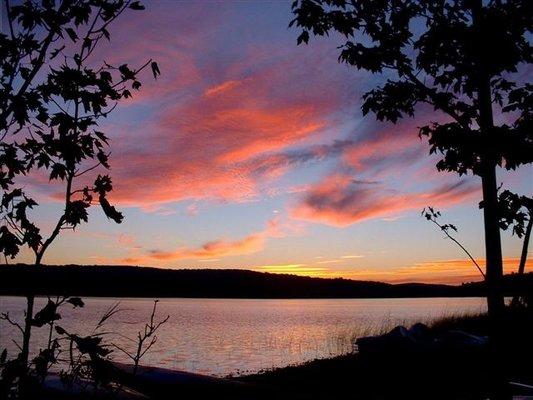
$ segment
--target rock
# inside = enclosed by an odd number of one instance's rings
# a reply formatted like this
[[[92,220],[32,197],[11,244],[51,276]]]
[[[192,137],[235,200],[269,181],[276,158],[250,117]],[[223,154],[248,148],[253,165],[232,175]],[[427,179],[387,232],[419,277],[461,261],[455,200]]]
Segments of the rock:
[[[436,343],[449,347],[451,346],[456,347],[467,347],[472,348],[477,347],[477,348],[486,346],[488,343],[488,338],[484,336],[478,336],[467,333],[462,331],[456,330],[452,330],[444,333],[440,335],[435,339]]]
[[[409,333],[410,335],[414,340],[423,341],[433,340],[433,339],[430,328],[426,325],[422,323],[416,323],[409,329]]]
[[[46,378],[39,393],[36,398],[40,399],[44,398],[58,400],[74,400],[97,399],[130,400],[147,400],[148,397],[136,391],[125,386],[120,386],[115,385],[108,389],[95,387],[90,381],[79,381],[71,385],[65,384],[59,375],[51,373]]]
[[[117,370],[116,377],[117,381],[149,395],[151,399],[169,399],[168,394],[172,393],[199,398],[207,398],[211,397],[219,399],[250,399],[249,392],[255,388],[250,385],[235,380],[220,378],[188,372],[155,367],[139,366],[135,375],[133,375],[133,365],[118,363],[113,363]]]
[[[378,353],[396,351],[404,349],[410,346],[414,342],[408,329],[403,326],[397,326],[389,332],[383,335],[357,338],[356,343],[359,353],[363,354],[370,353]]]

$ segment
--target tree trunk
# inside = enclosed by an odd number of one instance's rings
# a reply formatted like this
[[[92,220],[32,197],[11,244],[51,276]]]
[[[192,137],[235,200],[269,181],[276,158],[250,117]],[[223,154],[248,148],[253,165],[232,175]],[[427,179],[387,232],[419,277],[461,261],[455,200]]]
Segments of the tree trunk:
[[[512,398],[505,369],[508,362],[504,348],[504,316],[505,306],[502,288],[503,273],[502,252],[499,221],[496,169],[497,165],[496,143],[492,107],[491,78],[490,74],[486,67],[489,57],[495,57],[486,53],[486,38],[485,31],[492,28],[487,26],[484,20],[483,0],[475,0],[473,4],[472,12],[474,35],[477,52],[475,77],[477,81],[479,114],[478,122],[485,149],[481,155],[481,172],[483,199],[483,207],[485,238],[487,300],[490,330],[489,352],[491,357],[490,361],[491,367],[489,373],[491,400],[508,400]]]
[[[498,320],[503,312],[505,304],[502,289],[503,270],[501,241],[498,210],[498,200],[496,172],[496,161],[493,153],[493,149],[489,147],[488,151],[483,156],[482,177],[483,206],[485,238],[486,270],[487,298],[487,302],[489,317],[494,321]],[[484,79],[480,78],[478,97],[480,105],[480,113],[479,123],[482,135],[484,140],[489,143],[497,143],[492,139],[493,131],[493,124],[492,105],[490,83],[488,76]]]
[[[519,276],[524,274],[525,270],[525,267],[527,259],[529,242],[533,225],[533,213],[530,212],[529,220],[524,237],[522,247],[522,251],[517,273]],[[511,303],[511,305],[515,306],[519,304],[520,300],[520,295],[521,289],[519,289],[517,293],[515,293]]]
[[[35,296],[33,292],[29,292],[27,296],[27,303],[23,336],[23,340],[21,354],[21,361],[24,365],[28,365],[30,348],[30,342],[32,326],[31,323],[33,318],[33,314],[34,306]],[[37,254],[35,263],[35,267],[39,267],[41,263],[42,258],[42,254]]]
[[[488,144],[487,149],[482,156],[481,165],[485,238],[486,269],[487,301],[489,317],[496,323],[503,312],[505,303],[501,288],[501,283],[503,275],[502,253],[498,209],[498,201],[496,173],[497,160],[495,154],[494,126],[493,117],[490,75],[486,69],[487,55],[483,53],[483,45],[486,38],[484,34],[483,7],[482,0],[477,0],[472,10],[473,21],[479,52],[477,56],[477,69],[476,73],[478,90],[479,116],[479,125],[483,140]]]
[[[494,321],[498,321],[503,313],[505,304],[502,289],[503,270],[501,240],[497,204],[497,196],[496,173],[494,165],[490,165],[485,168],[482,178],[483,200],[483,208],[485,231],[486,274],[487,294],[487,302],[489,317]]]
[[[518,270],[518,274],[524,274],[525,270],[526,260],[527,262],[528,248],[529,242],[533,226],[533,213],[530,213],[529,221],[526,230],[524,237],[522,250],[521,255],[520,262]]]
[[[30,343],[31,331],[31,322],[33,318],[33,314],[34,302],[35,297],[32,293],[27,296],[27,306],[26,310],[25,323],[23,335],[23,341],[21,355],[21,361],[24,365],[28,365]]]

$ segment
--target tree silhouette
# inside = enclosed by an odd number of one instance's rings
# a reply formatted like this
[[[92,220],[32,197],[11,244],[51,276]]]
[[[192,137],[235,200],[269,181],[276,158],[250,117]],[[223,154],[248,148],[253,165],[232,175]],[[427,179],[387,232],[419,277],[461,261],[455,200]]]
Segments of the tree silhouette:
[[[520,275],[524,274],[527,260],[529,243],[533,226],[533,198],[519,195],[508,190],[504,190],[499,196],[500,225],[502,229],[506,230],[511,228],[512,234],[522,239],[522,249],[517,272]],[[519,296],[515,295],[512,300],[512,304],[519,304]]]
[[[110,40],[109,25],[127,10],[141,10],[145,8],[137,1],[125,0],[97,0],[27,1],[14,6],[7,0],[2,4],[7,18],[7,33],[0,33],[0,186],[2,190],[1,204],[0,249],[6,259],[15,258],[23,246],[27,246],[35,255],[35,266],[40,266],[46,251],[63,230],[74,229],[83,222],[88,222],[88,208],[97,201],[108,218],[120,224],[124,216],[110,204],[107,195],[113,188],[111,179],[108,175],[96,173],[97,168],[109,169],[108,136],[98,129],[98,121],[108,116],[120,100],[132,96],[132,91],[139,90],[141,84],[137,78],[140,71],[150,66],[155,78],[159,73],[158,65],[151,60],[134,70],[126,64],[116,66],[90,58],[94,51],[104,40]],[[64,208],[51,232],[46,236],[31,218],[31,210],[35,210],[38,204],[21,184],[19,177],[31,174],[48,177],[49,182],[60,183],[63,189],[62,200]],[[20,361],[27,366],[32,326],[39,326],[33,314],[34,294],[28,293]]]
[[[311,34],[322,36],[335,32],[347,38],[340,47],[339,61],[370,72],[383,74],[387,82],[363,95],[362,111],[365,115],[371,111],[380,120],[395,122],[407,116],[414,116],[419,104],[430,105],[436,112],[436,117],[445,118],[445,122],[429,122],[419,130],[419,135],[428,138],[432,153],[439,153],[443,156],[436,166],[441,171],[452,171],[461,175],[471,173],[481,177],[485,234],[487,296],[489,313],[494,319],[501,315],[504,305],[500,282],[503,274],[497,178],[496,169],[501,167],[511,170],[533,161],[533,135],[532,131],[533,85],[521,82],[517,73],[522,65],[531,62],[531,49],[527,36],[533,27],[533,3],[525,0],[491,1],[472,0],[428,1],[365,0],[359,1],[335,0],[296,0],[293,4],[294,19],[289,24],[302,28],[297,43],[307,43]]]

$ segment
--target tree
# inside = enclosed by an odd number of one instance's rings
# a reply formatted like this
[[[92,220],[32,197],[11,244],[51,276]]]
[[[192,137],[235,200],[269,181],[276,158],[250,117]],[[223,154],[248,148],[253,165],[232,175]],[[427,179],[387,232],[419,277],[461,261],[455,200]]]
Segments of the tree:
[[[415,115],[419,105],[430,105],[436,112],[440,122],[430,121],[420,129],[419,135],[428,138],[431,153],[439,153],[443,156],[436,166],[441,171],[452,171],[461,175],[471,173],[481,178],[485,237],[487,297],[489,313],[494,321],[500,317],[505,306],[500,283],[503,276],[496,169],[502,167],[511,170],[533,161],[533,136],[532,129],[533,85],[519,81],[517,73],[524,64],[531,63],[532,52],[527,35],[533,28],[533,3],[526,0],[448,0],[442,1],[420,0],[363,0],[359,1],[339,0],[296,0],[293,4],[294,19],[289,24],[302,28],[297,43],[308,43],[311,34],[322,36],[335,32],[346,38],[340,49],[339,60],[360,69],[385,75],[385,83],[363,95],[362,114],[374,113],[378,119],[396,122],[402,118]]]
[[[4,0],[3,5],[7,19],[8,32],[0,34],[0,186],[2,190],[0,209],[0,250],[6,259],[15,258],[24,245],[34,253],[36,267],[40,266],[47,250],[63,230],[73,230],[88,219],[88,209],[96,200],[107,217],[118,224],[124,217],[106,198],[113,188],[111,178],[104,174],[95,174],[97,168],[109,169],[108,135],[98,129],[98,121],[108,116],[120,100],[132,96],[132,91],[139,90],[141,85],[136,76],[149,65],[155,78],[159,73],[158,65],[151,60],[134,70],[126,64],[117,66],[104,62],[98,63],[90,57],[103,39],[110,40],[109,25],[127,10],[141,10],[145,8],[137,1],[125,0],[60,0],[26,1],[18,5],[12,5],[9,0]],[[39,204],[21,185],[19,177],[30,174],[46,175],[50,182],[58,182],[63,188],[63,210],[50,234],[46,236],[30,216]],[[29,346],[32,326],[42,326],[44,321],[36,321],[33,313],[34,293],[28,293],[20,359],[24,366],[28,364]]]
[[[519,238],[523,238],[522,249],[519,263],[517,271],[518,274],[523,274],[525,271],[529,243],[533,226],[533,199],[529,197],[519,195],[508,190],[506,190],[499,194],[499,205],[500,225],[501,229],[506,230],[511,228],[512,234]]]

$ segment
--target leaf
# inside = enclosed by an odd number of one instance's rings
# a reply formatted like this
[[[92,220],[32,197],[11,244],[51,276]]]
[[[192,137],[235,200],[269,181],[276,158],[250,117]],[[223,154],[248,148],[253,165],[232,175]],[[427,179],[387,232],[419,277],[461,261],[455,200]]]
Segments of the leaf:
[[[78,36],[74,29],[70,28],[66,28],[65,31],[73,42],[76,42],[78,38]]]
[[[303,41],[303,43],[308,44],[309,38],[309,33],[306,31],[304,31],[298,36],[297,41],[297,45],[300,45]]]
[[[83,301],[80,297],[71,297],[66,301],[71,304],[76,308],[77,307],[78,307],[82,308],[85,305]]]
[[[65,211],[64,216],[64,220],[69,226],[75,227],[82,222],[88,222],[88,215],[87,208],[91,205],[82,200],[77,200],[69,203]]]
[[[160,69],[159,68],[157,62],[153,61],[152,63],[151,61],[151,69],[155,80],[156,78],[157,80],[157,76],[161,75]]]
[[[51,60],[57,57],[57,56],[65,47],[65,45],[62,46],[52,51],[50,57]]]
[[[60,326],[56,325],[55,328],[56,331],[59,335],[63,335],[67,333],[65,329],[64,329]]]
[[[5,226],[0,226],[0,253],[4,254],[5,257],[15,258],[19,251],[19,246],[22,244],[15,234],[9,231],[9,229]]]
[[[102,151],[98,151],[97,156],[98,161],[107,169],[111,168],[108,162],[108,155],[106,154]]]
[[[108,139],[105,133],[98,131],[94,131],[95,134],[100,140],[106,144],[109,144]]]
[[[110,72],[108,71],[104,71],[100,72],[100,77],[104,82],[108,82],[108,83],[112,82],[112,76]]]
[[[114,221],[119,224],[121,223],[124,217],[122,213],[118,211],[115,207],[111,205],[105,196],[106,195],[100,195],[99,200],[101,206],[106,216]]]
[[[93,42],[90,38],[85,38],[83,42],[83,47],[89,49],[90,49]]]
[[[65,165],[58,163],[57,163],[52,166],[51,172],[49,178],[50,180],[59,179],[64,180],[66,176],[66,169]]]
[[[81,337],[72,334],[72,338],[76,344],[80,353],[84,354],[88,354],[91,356],[102,357],[108,355],[111,351],[103,347],[101,343],[102,341],[102,337],[93,336]]]
[[[145,10],[144,4],[143,6],[139,1],[133,1],[129,6],[130,9],[135,10]]]
[[[60,319],[62,318],[57,312],[57,305],[53,302],[49,300],[45,307],[35,314],[35,315],[31,322],[31,326],[41,327],[44,325]]]
[[[111,178],[107,175],[98,175],[94,183],[94,187],[93,190],[95,193],[99,193],[101,195],[111,191],[113,189],[112,182]]]

